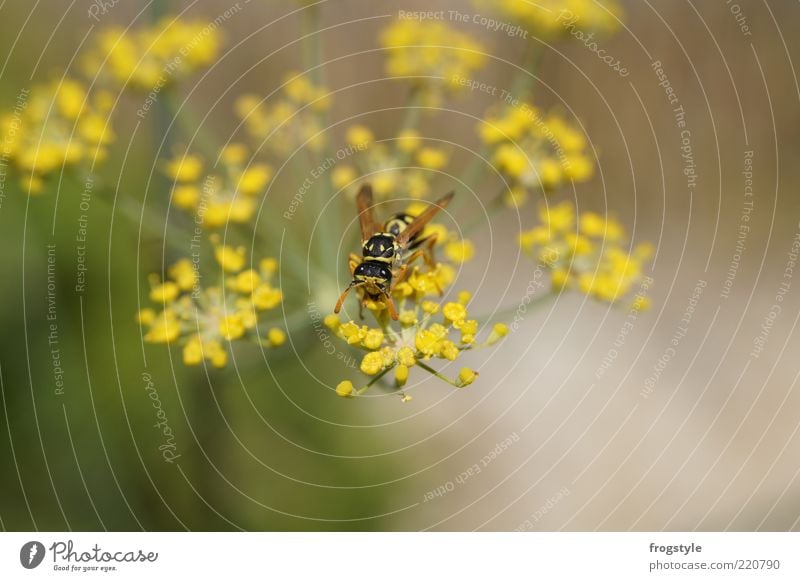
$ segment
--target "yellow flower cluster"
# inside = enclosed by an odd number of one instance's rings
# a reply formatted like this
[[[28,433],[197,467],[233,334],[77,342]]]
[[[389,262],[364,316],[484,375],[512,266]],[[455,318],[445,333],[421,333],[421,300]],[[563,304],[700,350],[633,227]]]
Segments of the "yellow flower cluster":
[[[144,340],[150,343],[181,343],[183,347],[183,360],[186,365],[200,365],[205,359],[215,367],[224,367],[228,362],[230,342],[246,338],[253,339],[261,336],[255,329],[262,314],[279,306],[282,301],[282,293],[269,282],[278,268],[275,259],[262,259],[258,269],[247,268],[247,258],[243,247],[237,248],[221,244],[215,235],[212,239],[216,261],[222,271],[222,286],[202,287],[198,264],[190,259],[179,260],[168,269],[166,281],[152,274],[149,298],[158,307],[141,309],[137,319],[146,330]],[[269,347],[277,347],[283,344],[286,338],[284,331],[275,327],[266,330],[260,344]]]
[[[469,36],[453,29],[442,22],[428,21],[399,20],[387,27],[381,34],[381,43],[388,51],[386,67],[387,72],[390,76],[407,78],[420,91],[426,105],[431,106],[439,105],[446,91],[461,91],[465,86],[458,81],[465,79],[471,79],[476,71],[484,66],[486,59],[484,48]]]
[[[361,185],[361,178],[371,184],[376,197],[380,199],[393,198],[422,198],[429,194],[430,172],[443,169],[449,161],[449,155],[444,149],[423,144],[423,139],[416,130],[403,130],[390,145],[384,142],[376,142],[374,135],[370,129],[360,124],[347,128],[346,137],[348,146],[360,154],[354,164],[338,164],[331,174],[333,186],[339,189],[349,187],[354,194]]]
[[[133,30],[117,26],[103,29],[98,35],[92,48],[83,59],[82,66],[88,78],[98,78],[116,87],[130,86],[143,91],[160,90],[173,83],[186,78],[201,68],[213,63],[217,57],[221,42],[219,31],[212,23],[201,21],[186,21],[169,15],[152,25]]]
[[[472,295],[465,291],[459,292],[457,300],[441,304],[434,299],[441,297],[454,282],[457,273],[453,264],[470,259],[474,251],[469,241],[459,239],[440,224],[434,222],[427,225],[421,236],[426,237],[434,234],[443,241],[444,256],[436,263],[422,261],[410,266],[401,280],[396,281],[392,294],[398,315],[397,322],[392,321],[385,302],[367,300],[365,304],[377,323],[376,327],[341,321],[337,315],[328,315],[324,323],[340,338],[350,345],[368,351],[361,361],[360,369],[365,374],[373,377],[373,381],[357,392],[350,381],[341,382],[337,388],[338,395],[350,396],[362,393],[388,372],[394,369],[396,386],[400,388],[407,382],[410,367],[417,366],[458,387],[469,385],[478,374],[469,369],[463,369],[457,379],[451,380],[428,366],[427,362],[433,359],[456,360],[462,352],[477,346],[478,321],[469,317],[467,307]],[[493,345],[508,332],[504,325],[496,325],[486,341],[479,346]],[[416,217],[429,206],[422,202],[415,202],[405,209],[405,213]],[[409,396],[401,394],[404,402],[410,400]]]
[[[314,85],[308,77],[297,73],[290,73],[286,78],[280,97],[268,101],[254,94],[241,95],[234,104],[236,114],[243,122],[247,131],[270,151],[277,155],[286,155],[301,147],[306,147],[313,151],[320,151],[324,143],[324,126],[319,114],[330,108],[330,99],[326,88]]]
[[[537,108],[527,103],[516,105],[507,105],[496,113],[490,111],[478,128],[483,142],[490,147],[492,162],[510,184],[506,200],[509,205],[520,205],[526,201],[529,193],[536,190],[549,191],[559,187],[566,181],[581,182],[591,179],[595,166],[587,151],[587,139],[581,130],[554,111],[544,114]]]
[[[551,39],[569,36],[574,27],[584,31],[599,34],[609,34],[615,32],[620,26],[619,20],[623,15],[621,7],[616,0],[603,0],[602,4],[591,0],[538,0],[534,1],[514,0],[473,0],[478,8],[491,10],[501,17],[518,23],[525,27],[536,37]]]
[[[18,99],[18,104],[14,111],[0,116],[0,140],[3,144],[3,152],[21,174],[23,190],[31,194],[39,193],[42,189],[47,176],[64,168],[74,167],[83,162],[92,165],[105,159],[107,152],[106,147],[115,137],[110,125],[109,114],[113,104],[113,97],[104,91],[91,91],[79,81],[67,78],[60,81],[34,86],[26,97]]]
[[[457,387],[465,387],[473,382],[477,376],[476,372],[468,368],[462,368],[456,379],[449,379],[428,366],[432,360],[456,361],[464,352],[479,346],[492,346],[509,333],[504,324],[496,324],[484,342],[479,345],[476,341],[479,326],[477,320],[469,318],[467,305],[472,296],[463,290],[458,296],[458,302],[448,302],[443,305],[427,300],[417,301],[408,309],[404,308],[400,316],[400,329],[395,329],[386,324],[376,327],[358,324],[352,321],[342,322],[337,315],[329,315],[324,322],[328,328],[349,345],[367,351],[361,360],[360,371],[374,379],[365,387],[357,391],[349,380],[338,384],[336,391],[339,396],[347,397],[360,394],[389,372],[394,370],[394,381],[397,388],[402,388],[407,382],[411,368],[416,366]],[[403,401],[410,401],[410,396],[402,394]]]
[[[567,200],[556,205],[542,204],[539,209],[540,225],[521,233],[519,240],[521,247],[541,265],[551,271],[553,289],[573,288],[600,300],[611,302],[623,299],[642,278],[644,267],[654,252],[650,243],[641,243],[630,249],[626,243],[624,229],[615,219],[602,216],[593,212],[584,212],[578,215],[573,204]]]
[[[164,172],[175,182],[172,193],[172,202],[179,208],[196,213],[196,220],[206,228],[213,229],[222,227],[229,223],[246,223],[250,221],[257,209],[258,199],[264,192],[273,175],[272,169],[265,163],[251,163],[252,158],[247,148],[240,144],[228,144],[221,152],[219,158],[220,170],[205,175],[203,162],[198,155],[190,154],[176,157],[164,164]]]

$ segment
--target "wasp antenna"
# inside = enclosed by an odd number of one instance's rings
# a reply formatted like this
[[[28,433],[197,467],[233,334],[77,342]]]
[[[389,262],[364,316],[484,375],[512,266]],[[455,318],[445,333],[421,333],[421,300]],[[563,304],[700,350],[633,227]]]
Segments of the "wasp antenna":
[[[334,313],[338,314],[340,311],[344,301],[349,292],[354,288],[363,283],[358,283],[353,280],[348,286],[341,295],[338,300],[334,309]]]

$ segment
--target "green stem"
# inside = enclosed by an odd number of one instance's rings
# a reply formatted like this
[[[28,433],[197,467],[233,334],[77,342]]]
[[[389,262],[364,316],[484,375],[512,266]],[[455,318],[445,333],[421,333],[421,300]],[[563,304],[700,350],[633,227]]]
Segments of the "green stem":
[[[537,73],[544,55],[543,45],[535,42],[531,42],[526,47],[525,53],[521,59],[522,67],[529,74],[519,74],[512,85],[511,90],[511,96],[515,99],[522,99],[522,94],[531,91],[535,86]]]
[[[421,361],[418,360],[416,364],[421,368],[440,379],[455,387],[459,387],[455,382]]]
[[[364,393],[382,378],[390,371],[394,369],[395,365],[391,365],[393,366],[388,367],[382,371],[371,380],[367,385],[360,389],[356,391],[356,395],[361,395]]]
[[[167,86],[162,93],[166,115],[164,120],[167,124],[171,122],[170,118],[174,119],[175,123],[187,137],[192,140],[193,148],[197,150],[209,161],[215,161],[220,151],[220,145],[214,137],[208,127],[190,105],[188,100],[183,100],[173,86]]]
[[[407,103],[404,109],[404,115],[397,132],[398,136],[403,131],[416,129],[419,124],[422,109],[421,92],[417,86],[411,88]],[[397,163],[398,167],[403,167],[407,165],[410,159],[410,155],[404,151],[400,151],[397,158]]]
[[[543,47],[539,43],[531,42],[526,46],[525,53],[522,58],[522,68],[531,74],[519,73],[512,84],[510,92],[511,98],[522,100],[523,93],[530,91],[535,85],[536,80],[534,74],[540,67],[544,52]],[[468,164],[462,175],[463,183],[474,184],[476,189],[480,188],[479,176],[484,168],[485,162],[491,152],[489,147],[483,144],[478,155]],[[504,192],[500,193],[501,200]]]

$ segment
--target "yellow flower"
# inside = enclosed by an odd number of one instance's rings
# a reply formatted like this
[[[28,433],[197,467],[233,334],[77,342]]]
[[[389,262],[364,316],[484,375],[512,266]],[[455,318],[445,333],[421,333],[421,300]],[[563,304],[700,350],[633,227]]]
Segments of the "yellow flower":
[[[342,189],[354,182],[359,176],[357,171],[351,166],[345,165],[343,166],[338,166],[331,172],[331,181],[334,187],[338,189]]]
[[[337,385],[336,390],[336,394],[341,397],[352,397],[355,393],[354,388],[352,382],[348,381],[342,381]]]
[[[423,167],[436,170],[442,169],[447,164],[448,158],[444,151],[433,147],[424,147],[417,152],[417,162]]]
[[[397,359],[400,364],[406,367],[412,367],[416,362],[416,358],[414,352],[410,347],[404,346],[398,350],[397,355]]]
[[[467,262],[473,258],[475,250],[473,244],[468,240],[456,240],[447,243],[445,247],[445,253],[449,261],[457,263]]]
[[[440,351],[440,355],[441,357],[452,361],[456,360],[459,355],[459,351],[455,344],[450,341],[445,340],[441,342]]]
[[[406,153],[412,153],[420,147],[422,139],[418,131],[411,129],[405,129],[400,132],[397,137],[397,145],[398,149]]]
[[[228,352],[225,350],[220,342],[216,340],[210,340],[205,346],[205,357],[210,360],[213,366],[221,369],[227,365],[228,356]]]
[[[450,302],[446,304],[443,309],[443,314],[446,320],[452,323],[450,324],[463,322],[466,318],[467,314],[467,310],[463,304]]]
[[[254,164],[243,171],[238,184],[238,190],[247,195],[255,195],[261,192],[266,185],[272,178],[272,171],[270,167],[265,164]]]
[[[137,315],[137,320],[140,325],[151,325],[155,321],[156,315],[155,311],[151,308],[142,308]]]
[[[360,368],[362,372],[368,375],[374,375],[381,371],[384,367],[384,360],[382,354],[379,352],[374,351],[366,354],[362,360]]]
[[[409,370],[407,366],[401,364],[396,367],[395,372],[395,377],[397,385],[401,387],[405,385],[408,379],[409,374]]]
[[[351,145],[355,147],[370,145],[375,139],[374,135],[370,129],[362,125],[353,125],[348,128],[346,134],[346,141]]]
[[[224,271],[234,273],[240,271],[245,266],[246,260],[246,251],[244,247],[240,246],[235,248],[227,245],[223,245],[219,243],[219,237],[212,237],[212,242],[215,246],[214,250],[216,259]]]
[[[277,347],[283,345],[286,340],[286,333],[282,329],[278,328],[271,328],[268,332],[267,337],[268,341],[273,347]]]
[[[198,156],[189,154],[184,156],[179,156],[167,162],[165,169],[167,175],[176,181],[187,182],[195,181],[199,178],[203,168],[202,160]]]
[[[181,330],[181,325],[174,311],[170,310],[165,310],[160,313],[150,325],[150,329],[144,336],[145,341],[152,343],[170,343],[176,340],[180,336]]]
[[[560,185],[563,173],[561,166],[557,160],[553,158],[543,158],[538,164],[538,175],[542,188],[546,190],[552,189]]]
[[[172,200],[175,205],[185,210],[190,210],[196,208],[200,198],[200,189],[193,185],[179,184],[173,190],[173,196]]]
[[[437,354],[440,347],[439,343],[441,338],[429,330],[420,330],[415,337],[415,347],[421,354],[427,358]]]
[[[237,274],[236,276],[228,278],[226,283],[227,287],[243,294],[250,294],[254,292],[256,288],[260,285],[261,281],[259,274],[254,269],[248,269]]]
[[[183,351],[183,361],[185,365],[190,366],[199,365],[203,359],[203,352],[202,343],[198,335],[186,342]]]
[[[219,334],[226,340],[231,341],[239,338],[243,336],[245,332],[245,328],[241,316],[237,314],[224,316],[219,325]]]
[[[542,222],[554,232],[564,232],[574,229],[575,217],[574,207],[569,201],[565,201],[558,204],[544,204],[540,205],[539,215]]]
[[[369,349],[375,350],[380,348],[384,340],[384,333],[379,329],[369,329],[366,333],[362,341],[363,346]]]
[[[486,344],[490,346],[495,344],[503,338],[508,335],[509,331],[508,327],[502,323],[498,323],[494,325],[492,332],[487,340]]]
[[[151,289],[150,298],[153,302],[166,303],[173,302],[180,292],[180,288],[175,282],[165,282],[162,284],[157,284]]]
[[[252,299],[253,304],[257,310],[270,310],[275,308],[282,302],[283,296],[281,291],[268,284],[261,284],[253,290]]]
[[[179,288],[184,291],[192,289],[195,285],[198,279],[198,273],[193,263],[188,259],[181,259],[168,268],[168,273],[171,279],[173,279]]]
[[[463,368],[459,373],[457,383],[457,387],[465,387],[473,383],[477,377],[478,373],[468,368]]]
[[[415,311],[411,310],[406,310],[399,313],[399,321],[401,325],[406,326],[412,326],[417,324],[417,316]]]

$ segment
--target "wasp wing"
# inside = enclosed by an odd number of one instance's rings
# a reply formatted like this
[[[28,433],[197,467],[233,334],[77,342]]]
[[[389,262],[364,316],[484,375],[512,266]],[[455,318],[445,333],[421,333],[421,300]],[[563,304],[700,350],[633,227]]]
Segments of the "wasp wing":
[[[366,241],[380,230],[379,226],[375,221],[374,215],[373,196],[372,187],[368,184],[364,184],[361,188],[357,196],[356,200],[361,232],[362,242]]]
[[[417,217],[398,235],[397,242],[400,247],[405,246],[416,235],[420,233],[439,211],[447,206],[453,199],[455,192],[451,192],[438,200]]]

